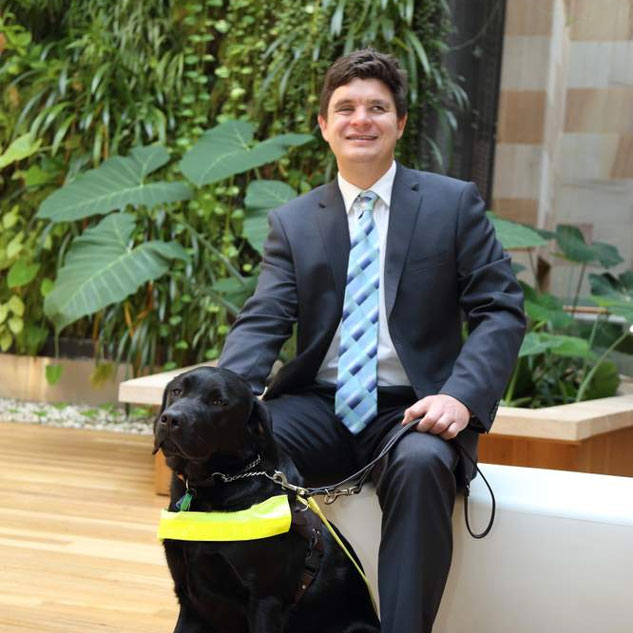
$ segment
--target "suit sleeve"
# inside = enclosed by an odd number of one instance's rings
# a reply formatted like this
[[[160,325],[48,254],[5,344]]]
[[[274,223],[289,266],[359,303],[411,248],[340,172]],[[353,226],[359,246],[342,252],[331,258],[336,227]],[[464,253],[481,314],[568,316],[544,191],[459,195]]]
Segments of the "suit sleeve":
[[[266,380],[284,342],[290,337],[297,314],[297,296],[294,267],[288,240],[282,225],[275,211],[269,213],[269,233],[265,245],[260,274],[255,292],[244,305],[228,335],[218,365],[222,367],[234,371],[248,381],[254,393],[261,394],[265,388]]]
[[[494,228],[486,216],[484,203],[473,183],[468,183],[462,192],[459,204],[455,238],[460,304],[467,321],[469,335],[441,392],[451,395],[467,406],[475,417],[473,427],[489,431],[497,411],[498,405],[514,367],[526,327],[522,291],[511,268],[510,258],[495,237]]]

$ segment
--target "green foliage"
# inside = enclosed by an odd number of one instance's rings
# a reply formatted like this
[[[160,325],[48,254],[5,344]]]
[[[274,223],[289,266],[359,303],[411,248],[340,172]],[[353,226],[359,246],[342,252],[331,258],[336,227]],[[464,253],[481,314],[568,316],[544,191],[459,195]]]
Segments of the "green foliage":
[[[192,190],[183,182],[144,182],[147,176],[168,162],[170,153],[161,145],[133,148],[130,157],[125,158],[117,156],[109,159],[97,169],[91,170],[80,176],[68,185],[56,191],[43,202],[36,216],[37,218],[50,219],[56,222],[78,220],[97,214],[105,214],[113,210],[123,209],[128,205],[142,205],[149,207],[187,200],[192,197]]]
[[[268,230],[267,216],[269,211],[282,205],[294,198],[296,194],[292,188],[280,181],[252,181],[248,188],[244,203],[250,210],[244,221],[243,232],[244,236],[257,251],[262,255],[264,243]]]
[[[559,225],[556,230],[556,241],[565,259],[572,262],[582,264],[598,263],[606,268],[612,267],[624,261],[614,246],[605,243],[595,242],[591,245],[587,245],[581,232],[577,227],[566,225]]]
[[[518,249],[531,251],[555,239],[559,256],[581,267],[576,294],[571,300],[572,308],[565,308],[561,299],[522,282],[525,300],[525,311],[528,318],[528,330],[519,353],[518,361],[504,397],[505,405],[536,408],[614,395],[619,385],[619,377],[616,365],[607,358],[613,349],[628,351],[624,344],[633,332],[633,270],[622,273],[617,278],[608,272],[590,275],[592,295],[584,299],[584,303],[605,308],[604,312],[597,313],[590,329],[572,317],[580,300],[579,294],[586,266],[612,267],[623,261],[616,247],[597,242],[588,245],[577,227],[559,224],[555,233],[534,230],[515,223],[497,218],[491,214],[499,239],[506,249]],[[611,315],[622,317],[625,322],[621,325],[608,321]]]
[[[14,140],[4,153],[0,154],[0,170],[13,163],[33,155],[39,148],[41,144],[41,140],[35,140],[32,135],[27,133]]]
[[[528,249],[546,245],[548,242],[538,232],[531,228],[514,222],[505,220],[498,217],[493,212],[488,212],[487,214],[493,225],[498,239],[500,240],[506,250],[511,250]]]
[[[466,102],[465,92],[451,78],[442,64],[442,56],[446,49],[446,41],[452,29],[448,8],[444,0],[317,0],[303,3],[292,0],[254,3],[249,0],[233,0],[227,8],[223,26],[225,32],[217,52],[218,65],[214,74],[223,80],[214,82],[211,100],[220,107],[220,117],[245,117],[258,122],[259,135],[267,136],[284,133],[289,127],[300,132],[314,132],[322,78],[333,60],[352,49],[368,46],[394,54],[408,73],[410,105],[408,126],[398,148],[399,157],[410,166],[421,166],[420,144],[432,143],[422,126],[422,109],[433,109],[453,128],[455,119],[451,111],[464,106]],[[302,152],[299,174],[306,175],[311,186],[321,184],[330,177],[333,162],[324,145],[320,144]],[[290,181],[290,185],[301,188],[301,182]]]
[[[138,368],[156,361],[158,338],[165,338],[178,353],[189,353],[192,345],[226,334],[226,325],[216,325],[214,332],[205,325],[222,307],[233,316],[253,290],[257,278],[244,276],[227,255],[204,236],[181,211],[181,201],[197,196],[189,205],[207,219],[200,201],[214,200],[207,185],[214,184],[213,192],[235,196],[241,189],[217,184],[220,179],[226,180],[283,156],[291,146],[304,143],[312,137],[289,134],[252,144],[252,126],[245,122],[228,121],[204,133],[181,161],[183,171],[202,186],[194,190],[182,182],[153,181],[147,177],[169,162],[169,150],[159,145],[133,148],[130,157],[113,157],[53,193],[43,201],[37,216],[61,223],[111,213],[73,239],[54,284],[47,284],[44,311],[58,332],[83,317],[99,314],[108,307],[102,327],[106,332],[117,325],[112,316],[123,301],[123,322],[128,326],[116,353],[118,358],[135,356],[134,363]],[[296,196],[295,192],[282,182],[258,180],[249,185],[251,203],[263,214],[265,204]],[[169,287],[170,315],[164,324],[165,311],[153,308],[161,287],[150,284],[168,272],[181,284]],[[160,228],[167,217],[175,223],[170,242],[145,238],[147,228]],[[147,306],[136,318],[132,317],[128,299],[145,286]],[[193,317],[197,330],[192,337],[170,340],[171,327],[181,331],[183,322]],[[25,284],[37,271],[18,260],[14,277]],[[218,353],[218,346],[204,350],[204,358],[215,358]],[[246,230],[243,237],[259,240],[253,247],[260,248],[259,235]],[[191,240],[187,251],[180,243],[188,233]],[[236,210],[229,217],[222,208],[220,216],[227,219],[237,218]],[[253,272],[254,265],[242,264],[243,272]],[[199,174],[194,168],[198,164],[210,167]],[[195,276],[190,265],[192,257],[196,261]],[[197,302],[203,314],[191,309]],[[180,296],[173,288],[186,289]],[[174,265],[171,260],[179,260],[183,265]],[[124,210],[134,207],[134,215]],[[10,318],[7,327],[14,328]]]
[[[159,278],[169,270],[170,260],[177,259],[188,260],[183,248],[176,242],[166,243],[158,240],[146,241],[132,249],[128,246],[135,224],[133,216],[123,213],[110,215],[75,239],[65,259],[64,265],[59,271],[55,287],[45,299],[44,310],[58,331],[83,316],[91,315],[109,305],[123,300],[133,293],[144,283]]]
[[[231,318],[254,289],[269,209],[331,178],[334,162],[323,142],[306,142],[314,137],[322,75],[333,60],[349,48],[369,44],[399,56],[410,77],[411,97],[408,130],[400,145],[400,159],[419,166],[422,106],[444,112],[463,104],[463,93],[449,79],[440,58],[451,27],[444,0],[332,0],[263,2],[210,0],[203,2],[86,0],[81,2],[5,0],[0,21],[0,272],[0,348],[35,354],[57,325],[67,336],[92,338],[97,354],[142,367],[183,365],[217,357]],[[125,284],[125,297],[110,304],[104,291],[99,301],[65,311],[82,293],[68,287],[62,300],[60,290],[83,237],[97,237],[99,247],[83,273],[95,283],[101,277],[96,262],[106,249],[99,227],[117,210],[135,219],[126,247],[130,253],[144,252],[146,243],[180,244],[188,259],[170,259],[169,270],[160,280]],[[110,254],[113,263],[121,252],[122,236]],[[12,310],[18,300],[23,307],[22,315]]]
[[[552,334],[545,332],[536,332],[532,331],[527,333],[525,337],[519,354],[519,358],[539,355],[547,352],[552,355],[557,356],[576,358],[592,358],[592,353],[587,340],[577,337]]]
[[[589,277],[594,301],[600,306],[608,309],[610,313],[617,315],[625,319],[629,323],[633,323],[633,271],[629,270],[616,277],[609,273],[604,273],[601,275],[590,274]]]
[[[53,386],[57,384],[61,378],[63,374],[63,365],[57,363],[53,364],[46,365],[45,372],[46,379],[49,384]]]
[[[290,147],[301,145],[313,140],[312,135],[298,134],[285,134],[268,139],[252,146],[253,134],[253,126],[245,121],[226,121],[203,134],[197,143],[184,156],[180,166],[183,174],[197,186],[207,185],[275,161],[282,157]]]

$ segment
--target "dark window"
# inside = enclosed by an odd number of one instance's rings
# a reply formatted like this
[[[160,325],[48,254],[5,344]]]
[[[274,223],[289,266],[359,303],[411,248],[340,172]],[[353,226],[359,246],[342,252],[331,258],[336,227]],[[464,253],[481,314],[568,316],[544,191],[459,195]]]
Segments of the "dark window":
[[[505,15],[505,0],[450,0],[455,30],[449,42],[450,50],[446,57],[445,62],[452,76],[457,79],[466,92],[470,102],[467,110],[456,115],[458,126],[457,133],[449,132],[430,116],[424,126],[435,140],[443,157],[444,165],[440,167],[427,148],[423,148],[423,162],[432,169],[460,179],[474,181],[487,202],[491,203],[498,104]]]

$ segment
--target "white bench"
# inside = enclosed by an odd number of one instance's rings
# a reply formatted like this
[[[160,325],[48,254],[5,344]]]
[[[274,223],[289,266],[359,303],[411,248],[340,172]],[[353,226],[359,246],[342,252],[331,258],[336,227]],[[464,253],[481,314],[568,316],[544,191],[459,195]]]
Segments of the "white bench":
[[[491,533],[482,540],[475,540],[467,533],[463,516],[463,497],[458,497],[453,519],[454,533],[453,562],[434,633],[633,633],[633,478],[487,464],[480,467],[492,485],[497,501],[497,517]],[[368,487],[357,497],[340,499],[325,510],[348,537],[361,559],[376,593],[377,556],[380,527],[380,511],[373,490]],[[119,401],[159,404],[164,386],[169,378],[184,370],[127,381],[120,385]],[[471,525],[476,532],[482,530],[488,519],[490,507],[489,493],[478,476],[472,483],[470,502]],[[167,471],[159,467],[157,485],[159,490],[165,488]],[[498,429],[514,435],[511,416]],[[604,418],[611,423],[613,415],[602,415],[591,420],[594,426]],[[585,422],[574,420],[570,426],[577,430]],[[605,407],[605,401],[593,405]]]
[[[483,464],[481,468],[493,488],[497,501],[497,516],[491,533],[483,540],[474,540],[466,530],[463,514],[463,496],[458,498],[453,519],[454,535],[453,563],[433,633],[631,633],[633,629],[633,478]],[[357,497],[340,499],[327,509],[327,513],[345,533],[359,555],[372,584],[376,588],[377,557],[380,526],[380,511],[373,490],[367,488]],[[478,476],[472,483],[470,502],[471,524],[475,532],[481,531],[488,520],[490,505],[489,493]]]

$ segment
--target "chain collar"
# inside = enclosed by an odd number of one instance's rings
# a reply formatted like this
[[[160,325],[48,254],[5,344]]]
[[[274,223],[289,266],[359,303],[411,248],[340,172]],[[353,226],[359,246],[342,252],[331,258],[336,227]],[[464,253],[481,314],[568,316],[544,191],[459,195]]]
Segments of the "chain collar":
[[[260,455],[258,455],[251,463],[246,466],[238,473],[234,475],[229,475],[219,472],[213,472],[210,477],[211,479],[217,476],[225,483],[227,483],[244,478],[259,476],[264,476],[267,474],[263,471],[253,471],[251,470],[261,463],[262,459]]]

